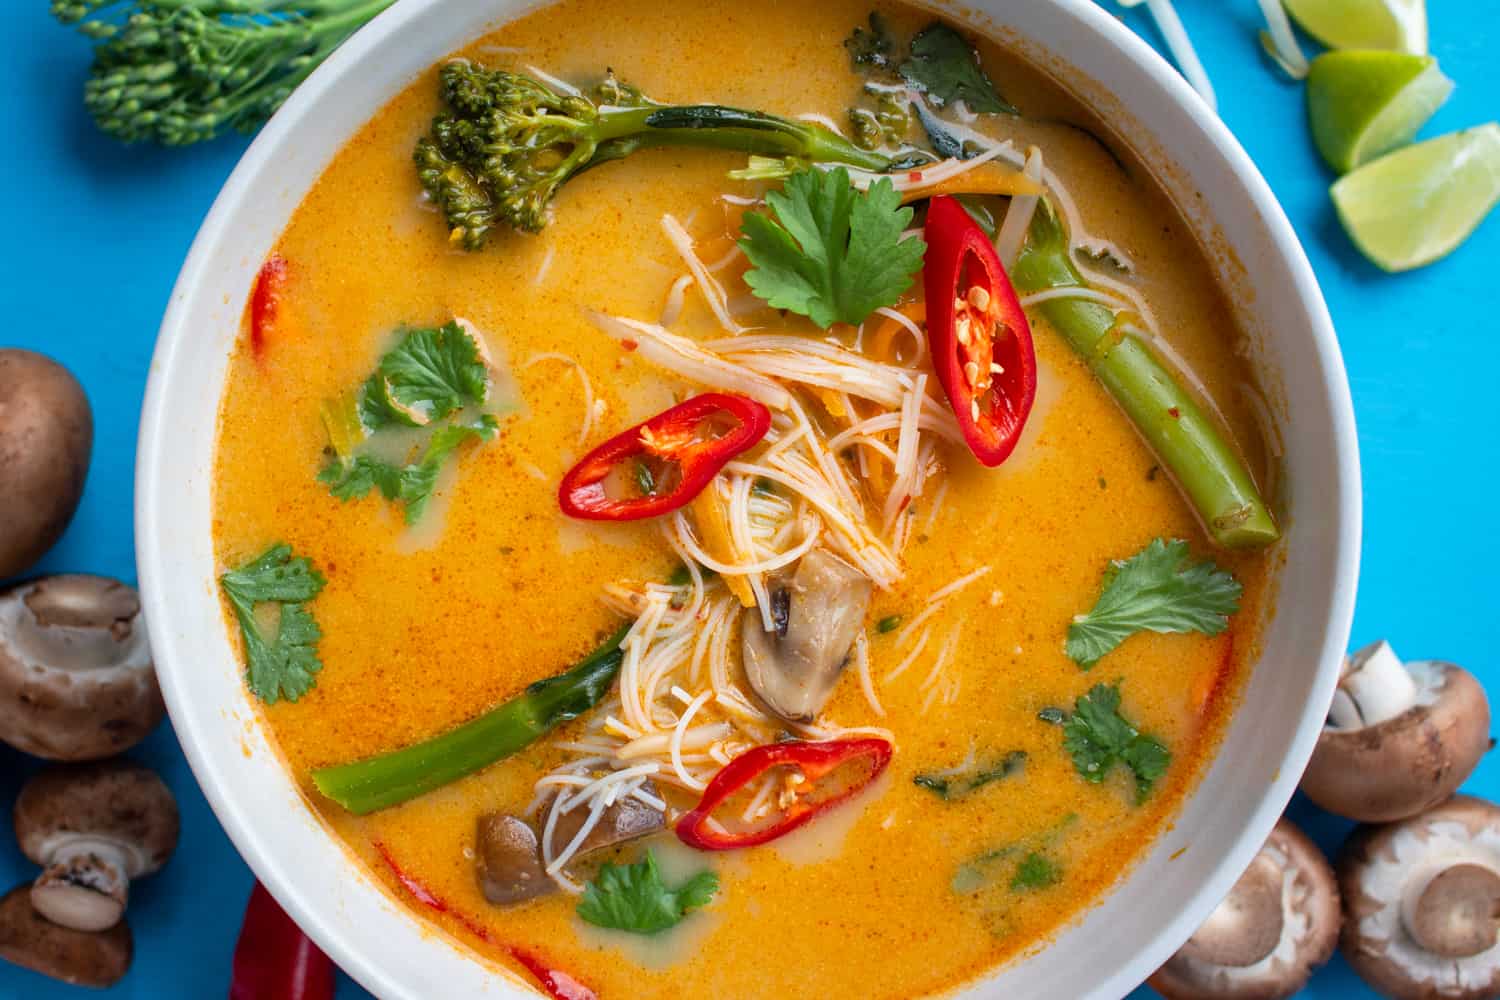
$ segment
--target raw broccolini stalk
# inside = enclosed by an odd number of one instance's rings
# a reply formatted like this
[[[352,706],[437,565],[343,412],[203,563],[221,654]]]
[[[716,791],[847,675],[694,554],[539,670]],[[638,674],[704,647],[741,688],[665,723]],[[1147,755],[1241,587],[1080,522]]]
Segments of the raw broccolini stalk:
[[[422,185],[446,216],[452,242],[472,251],[482,247],[498,224],[534,233],[546,226],[548,205],[560,187],[583,170],[648,147],[685,146],[735,150],[768,157],[793,157],[802,162],[842,164],[880,172],[902,165],[886,155],[864,150],[826,127],[759,112],[714,105],[671,106],[658,104],[610,78],[591,96],[565,94],[522,74],[456,61],[441,67],[439,88],[447,109],[435,118],[430,135],[419,140],[414,155]]]
[[[247,132],[261,125],[338,45],[395,0],[52,0],[52,14],[98,42],[91,74],[85,85],[85,104],[101,130],[128,142],[152,139],[167,145],[183,145],[209,139],[231,128]]]
[[[1057,297],[1038,306],[1043,316],[1084,360],[1128,416],[1178,484],[1216,543],[1227,548],[1257,548],[1277,540],[1278,528],[1243,460],[1194,398],[1165,367],[1150,346],[1116,312],[1094,301]],[[1068,238],[1048,199],[1041,199],[1027,241],[1011,274],[1018,290],[1027,293],[1088,285],[1071,259]]]
[[[565,672],[532,683],[523,692],[473,720],[433,739],[368,759],[313,771],[312,778],[319,792],[359,816],[404,802],[460,779],[521,750],[557,727],[596,707],[612,687],[624,658],[620,646],[630,628],[628,624],[583,660]]]

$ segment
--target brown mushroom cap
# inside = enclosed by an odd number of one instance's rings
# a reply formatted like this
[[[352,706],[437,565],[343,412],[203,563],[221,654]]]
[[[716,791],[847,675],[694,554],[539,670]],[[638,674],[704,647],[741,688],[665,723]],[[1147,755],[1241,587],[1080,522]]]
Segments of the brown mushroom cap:
[[[511,905],[554,892],[558,886],[546,873],[541,861],[537,837],[531,826],[521,818],[507,814],[493,813],[481,816],[478,822],[476,860],[476,872],[482,893],[489,902],[499,905]]]
[[[1399,1000],[1479,1000],[1500,995],[1500,807],[1468,796],[1457,796],[1419,816],[1384,826],[1365,826],[1356,830],[1340,854],[1338,873],[1347,913],[1342,943],[1343,954],[1359,975],[1384,995]]]
[[[1339,899],[1334,874],[1318,848],[1288,820],[1281,820],[1240,881],[1188,943],[1150,978],[1149,983],[1168,1000],[1279,1000],[1293,995],[1305,985],[1313,970],[1329,960],[1337,943],[1340,924]]]
[[[5,497],[5,512],[0,517],[0,578],[16,575],[30,567],[60,538],[74,514],[82,492],[90,458],[93,434],[91,411],[83,389],[67,370],[45,356],[21,349],[0,348],[0,496]]]
[[[135,590],[116,581],[98,576],[58,575],[31,581],[0,592],[0,740],[34,756],[63,761],[94,760],[122,752],[141,741],[165,714]]]
[[[110,987],[124,977],[132,962],[133,945],[129,926],[123,921],[103,933],[88,933],[62,927],[48,921],[35,912],[30,901],[30,886],[22,884],[0,898],[0,958],[69,984],[99,988]]]
[[[511,905],[553,892],[558,884],[545,871],[539,837],[531,825],[517,816],[493,812],[480,818],[477,831],[476,874],[486,899],[499,905]],[[605,808],[572,855],[572,860],[663,830],[666,822],[664,811],[628,795]],[[551,839],[554,855],[562,852],[580,834],[589,812],[582,806],[559,816],[553,824]],[[555,795],[542,805],[540,816],[549,816],[556,801]],[[640,789],[654,797],[657,793],[655,784],[647,780]]]
[[[1301,783],[1302,790],[1318,805],[1342,816],[1368,823],[1390,822],[1419,814],[1450,797],[1471,773],[1489,747],[1490,710],[1484,689],[1472,675],[1452,663],[1424,661],[1404,665],[1412,680],[1410,706],[1393,717],[1356,728],[1325,727]],[[1352,664],[1373,653],[1372,646],[1350,658]]]
[[[32,889],[32,905],[49,920],[78,930],[97,931],[115,925],[124,913],[130,880],[157,872],[174,853],[179,834],[179,814],[172,793],[152,770],[123,758],[95,763],[55,766],[42,771],[25,784],[15,806],[14,821],[17,840],[25,856],[45,869]]]

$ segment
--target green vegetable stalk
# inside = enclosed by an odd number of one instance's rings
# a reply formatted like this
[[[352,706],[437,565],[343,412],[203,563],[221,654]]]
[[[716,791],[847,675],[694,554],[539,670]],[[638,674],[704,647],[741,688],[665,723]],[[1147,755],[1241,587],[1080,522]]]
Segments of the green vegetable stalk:
[[[623,660],[620,645],[629,629],[627,625],[569,671],[532,683],[521,694],[460,727],[425,742],[365,760],[314,771],[311,777],[320,792],[356,815],[363,815],[401,803],[460,779],[521,750],[556,727],[583,714],[599,703],[611,688]]]
[[[171,146],[207,140],[230,128],[249,132],[263,123],[336,47],[395,0],[52,0],[54,17],[98,42],[91,74],[85,85],[85,104],[101,130],[129,142],[152,139]]]
[[[1278,528],[1243,461],[1210,418],[1141,337],[1125,328],[1115,312],[1096,302],[1061,297],[1038,306],[1044,317],[1088,364],[1175,479],[1217,544],[1227,548],[1257,548],[1277,540]],[[1022,293],[1087,286],[1071,259],[1066,234],[1046,198],[1042,200],[1032,224],[1029,239],[1010,275]]]
[[[862,149],[836,133],[819,125],[754,111],[711,105],[661,106],[609,77],[591,96],[563,94],[525,75],[454,61],[440,71],[440,88],[447,110],[435,118],[430,135],[419,140],[414,156],[422,184],[445,214],[453,242],[471,251],[483,246],[497,223],[534,233],[545,227],[547,207],[559,188],[582,171],[648,147],[679,146],[725,149],[804,162],[837,163],[880,172],[898,165],[891,157]]]

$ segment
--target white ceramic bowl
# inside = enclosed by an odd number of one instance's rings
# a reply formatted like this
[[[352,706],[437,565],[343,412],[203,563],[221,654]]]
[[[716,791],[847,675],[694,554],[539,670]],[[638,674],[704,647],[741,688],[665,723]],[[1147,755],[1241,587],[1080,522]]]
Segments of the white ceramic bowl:
[[[1284,808],[1311,753],[1333,691],[1351,620],[1357,566],[1360,508],[1356,439],[1348,390],[1330,319],[1303,250],[1264,180],[1234,138],[1165,62],[1091,0],[973,0],[978,13],[956,15],[983,30],[1000,29],[1021,51],[1086,83],[1080,94],[1102,106],[1127,109],[1123,131],[1138,150],[1169,149],[1175,169],[1164,174],[1180,203],[1206,205],[1210,217],[1189,219],[1203,238],[1252,266],[1239,279],[1237,299],[1256,303],[1256,315],[1245,317],[1285,443],[1283,499],[1289,518],[1277,613],[1265,634],[1264,652],[1217,758],[1171,828],[1103,901],[1045,947],[971,987],[971,997],[1122,997],[1180,946],[1243,871]],[[419,913],[392,900],[325,829],[303,801],[256,721],[217,600],[210,511],[214,431],[226,365],[254,274],[300,200],[343,142],[417,74],[482,31],[538,5],[536,0],[403,0],[341,48],[304,84],[254,142],[217,199],[185,262],[160,334],[145,403],[138,459],[137,524],[139,573],[158,671],[177,734],[208,799],[242,855],[280,902],[337,963],[378,996],[409,999],[534,996],[490,964],[421,927]]]

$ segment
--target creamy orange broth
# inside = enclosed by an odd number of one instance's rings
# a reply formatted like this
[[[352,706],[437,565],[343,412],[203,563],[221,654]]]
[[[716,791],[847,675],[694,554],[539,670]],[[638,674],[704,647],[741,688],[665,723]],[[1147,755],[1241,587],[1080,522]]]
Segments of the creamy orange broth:
[[[233,358],[221,412],[214,528],[219,562],[229,568],[282,539],[320,566],[329,582],[313,608],[324,633],[317,689],[263,713],[283,756],[330,827],[394,894],[410,901],[375,845],[451,907],[449,915],[420,910],[484,960],[510,964],[504,944],[530,947],[609,997],[914,996],[949,990],[1036,945],[1096,899],[1165,827],[1214,744],[1254,645],[1270,574],[1263,556],[1216,555],[1247,587],[1233,636],[1136,636],[1087,674],[1063,655],[1066,622],[1092,605],[1106,561],[1131,555],[1156,536],[1187,538],[1209,550],[1192,515],[1125,419],[1059,337],[1036,325],[1043,389],[1020,450],[1000,471],[986,472],[965,455],[944,452],[952,480],[944,507],[907,550],[905,582],[875,599],[871,618],[915,612],[929,593],[980,564],[993,571],[954,602],[946,621],[965,623],[956,703],[922,713],[921,668],[879,690],[898,752],[879,788],[785,843],[730,855],[682,858],[661,838],[670,868],[716,867],[724,882],[716,902],[658,941],[627,940],[583,925],[566,895],[503,911],[484,902],[472,871],[473,824],[481,811],[519,810],[554,757],[546,742],[440,792],[360,820],[316,795],[307,772],[402,746],[450,728],[574,661],[619,623],[598,601],[605,581],[664,577],[676,561],[650,525],[600,528],[565,522],[556,508],[556,481],[578,456],[582,405],[576,377],[555,363],[524,366],[535,353],[564,350],[584,364],[605,407],[587,447],[664,407],[678,387],[590,326],[583,308],[654,318],[681,265],[658,229],[664,211],[686,218],[701,241],[722,234],[725,173],[744,157],[705,151],[650,151],[585,174],[565,187],[542,236],[500,235],[480,254],[449,250],[439,218],[421,206],[409,152],[437,106],[430,73],[389,104],[336,156],[277,244],[293,275],[281,323],[259,362],[243,342]],[[571,0],[530,16],[473,45],[465,54],[591,81],[607,66],[660,101],[711,101],[840,119],[860,88],[840,43],[870,9],[864,1],[699,0],[663,6],[623,0]],[[377,499],[342,504],[314,479],[327,443],[318,405],[363,380],[400,325],[436,325],[457,314],[483,330],[498,365],[512,371],[522,403],[496,442],[465,450],[422,527],[405,530],[397,510]],[[999,51],[986,50],[988,71],[1029,118],[994,122],[995,133],[1043,146],[1094,231],[1125,246],[1174,349],[1206,387],[1254,467],[1264,458],[1242,389],[1252,380],[1234,351],[1239,333],[1224,296],[1177,214],[1133,162],[1123,171],[1094,137],[1061,121],[1104,129],[1049,81]],[[1119,678],[1127,716],[1174,751],[1173,768],[1146,805],[1134,806],[1123,781],[1087,786],[1037,712]],[[966,859],[1009,845],[1045,846],[1064,874],[1055,888],[1011,893],[1007,871],[984,893],[957,897],[949,882]],[[970,749],[1029,752],[1025,773],[957,804],[912,785],[913,773],[956,765]],[[848,675],[825,714],[848,726],[878,722]],[[895,636],[871,634],[875,677],[896,665]],[[680,329],[712,334],[712,319],[692,295]],[[882,5],[902,33],[921,27],[924,17]]]

